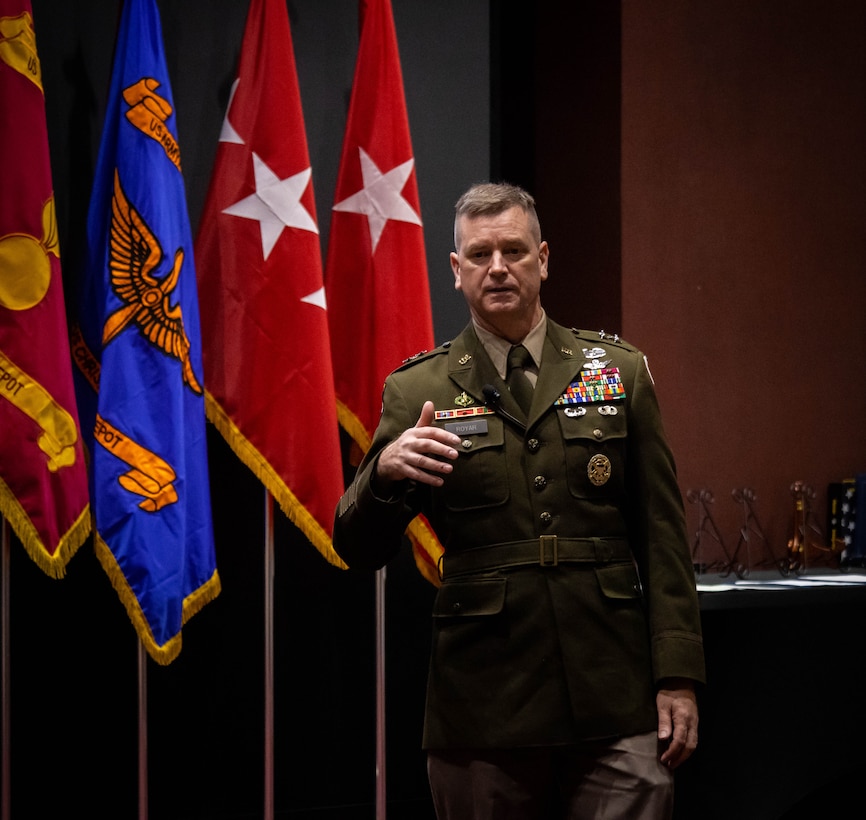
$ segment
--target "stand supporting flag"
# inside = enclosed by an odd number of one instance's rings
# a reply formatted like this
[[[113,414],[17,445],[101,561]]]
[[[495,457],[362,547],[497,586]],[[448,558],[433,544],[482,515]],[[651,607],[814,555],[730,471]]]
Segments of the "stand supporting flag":
[[[381,412],[381,393],[386,375],[408,357],[433,346],[432,316],[420,207],[397,42],[390,0],[360,0],[360,40],[329,235],[325,275],[331,345],[334,355],[334,377],[340,423],[362,453],[368,449]],[[385,816],[384,646],[385,569],[376,575],[377,693],[377,818]],[[410,528],[418,569],[432,582],[440,546],[423,518],[416,518]]]
[[[95,550],[149,655],[160,664],[168,664],[181,652],[181,626],[221,591],[215,561],[205,431],[205,416],[195,267],[173,100],[162,43],[161,27],[156,0],[125,0],[119,25],[110,90],[87,222],[87,258],[81,281],[78,328],[74,333],[74,359],[79,369],[79,405],[91,452],[91,497],[95,512]]]
[[[9,569],[11,562],[11,537],[9,523],[0,517],[0,563],[2,567],[0,574],[0,601],[2,605],[0,612],[0,721],[2,721],[2,739],[0,739],[0,820],[11,820],[11,787],[12,783],[11,772],[11,701],[10,694],[11,672],[10,629],[9,616],[10,612],[9,601],[10,584],[9,579]]]
[[[331,544],[334,512],[343,488],[339,434],[314,193],[288,14],[284,0],[252,0],[248,11],[239,64],[220,137],[213,174],[196,241],[207,414],[239,458],[259,477],[266,489],[265,600],[265,818],[273,817],[273,500],[331,565],[346,568]]]
[[[0,511],[37,565],[51,577],[61,578],[70,559],[90,533],[86,466],[74,393],[48,141],[44,95],[30,0],[0,0],[0,156],[5,158],[0,187]]]

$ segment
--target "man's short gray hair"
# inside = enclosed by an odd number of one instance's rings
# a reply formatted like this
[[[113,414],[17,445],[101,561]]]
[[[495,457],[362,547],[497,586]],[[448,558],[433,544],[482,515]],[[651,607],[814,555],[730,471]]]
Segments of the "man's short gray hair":
[[[455,206],[455,247],[459,249],[459,220],[464,217],[471,219],[483,216],[494,216],[517,206],[529,216],[530,228],[536,241],[541,241],[541,232],[534,199],[527,191],[518,186],[507,183],[493,183],[487,182],[473,185],[460,197]]]

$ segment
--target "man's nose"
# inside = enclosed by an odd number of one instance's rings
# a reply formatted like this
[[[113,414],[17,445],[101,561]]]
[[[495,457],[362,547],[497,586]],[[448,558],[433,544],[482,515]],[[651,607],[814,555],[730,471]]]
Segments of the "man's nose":
[[[494,250],[491,256],[490,269],[492,273],[502,273],[507,271],[504,255],[499,250]]]

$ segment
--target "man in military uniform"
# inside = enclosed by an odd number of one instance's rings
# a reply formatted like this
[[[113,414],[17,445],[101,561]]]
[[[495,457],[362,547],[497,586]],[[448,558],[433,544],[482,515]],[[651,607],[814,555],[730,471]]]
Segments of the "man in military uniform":
[[[539,297],[548,273],[549,249],[541,234],[533,198],[520,188],[501,183],[472,186],[457,203],[452,268],[472,321],[454,341],[410,361],[389,376],[384,387],[382,417],[369,450],[337,509],[333,545],[350,567],[379,568],[398,552],[407,523],[420,512],[428,518],[445,550],[440,566],[442,582],[435,600],[424,736],[432,794],[439,820],[587,818],[667,818],[672,812],[672,773],[696,748],[698,719],[695,685],[705,679],[700,620],[681,497],[645,356],[616,337],[565,329],[547,318]]]

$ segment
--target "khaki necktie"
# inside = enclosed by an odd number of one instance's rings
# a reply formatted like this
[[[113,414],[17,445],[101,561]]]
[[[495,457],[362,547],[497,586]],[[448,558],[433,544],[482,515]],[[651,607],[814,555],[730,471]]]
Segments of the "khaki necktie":
[[[532,402],[533,388],[531,383],[524,372],[525,368],[532,364],[532,359],[527,349],[522,345],[518,345],[511,348],[508,355],[506,382],[511,393],[527,416]]]

